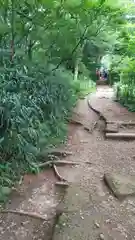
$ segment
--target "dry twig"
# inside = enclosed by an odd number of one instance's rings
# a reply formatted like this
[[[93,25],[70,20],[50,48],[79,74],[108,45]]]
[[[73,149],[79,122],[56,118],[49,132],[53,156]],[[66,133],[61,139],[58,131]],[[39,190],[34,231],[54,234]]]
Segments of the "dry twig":
[[[39,219],[44,221],[48,221],[50,219],[47,219],[40,215],[35,213],[34,215],[34,213],[24,212],[25,211],[12,210],[8,209],[10,210],[5,210],[1,211],[1,213],[6,214],[10,213],[13,214],[22,215],[27,216],[33,218]]]

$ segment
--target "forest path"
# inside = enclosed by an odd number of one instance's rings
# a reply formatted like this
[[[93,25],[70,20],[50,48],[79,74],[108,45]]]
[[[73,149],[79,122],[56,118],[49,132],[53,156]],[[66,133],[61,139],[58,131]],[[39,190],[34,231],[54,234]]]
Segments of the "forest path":
[[[106,119],[106,121],[123,121],[127,122],[131,121],[135,121],[135,114],[130,112],[119,104],[113,101],[113,90],[107,86],[98,86],[96,92],[88,96],[87,99],[80,101],[74,112],[80,115],[82,123],[94,131],[90,132],[84,131],[83,127],[72,125],[69,131],[69,137],[67,149],[73,152],[75,154],[69,158],[70,160],[80,162],[82,165],[74,167],[74,172],[67,171],[66,169],[61,169],[61,174],[71,183],[67,191],[64,201],[64,205],[65,211],[60,218],[53,237],[53,240],[96,240],[100,239],[111,240],[131,240],[135,239],[135,198],[131,197],[121,200],[117,199],[106,185],[104,181],[104,174],[109,173],[120,174],[125,177],[134,176],[135,174],[135,161],[133,157],[135,154],[135,141],[112,140],[108,140],[104,137],[105,133],[104,132],[106,125],[103,118],[99,118],[98,114],[97,114],[89,108],[88,103]],[[135,129],[131,126],[130,130],[125,127],[120,128],[120,132],[129,132],[131,131],[135,133]],[[91,165],[84,164],[89,161]],[[96,129],[92,129],[94,125]]]
[[[135,239],[135,198],[129,197],[121,201],[116,198],[105,184],[103,178],[105,173],[121,174],[125,176],[134,176],[135,172],[135,161],[133,156],[135,155],[134,141],[112,140],[108,140],[104,137],[105,133],[106,124],[101,115],[105,117],[107,121],[135,121],[135,114],[129,112],[119,104],[113,101],[113,90],[106,86],[100,86],[95,93],[87,96],[84,100],[80,100],[74,110],[73,118],[82,123],[82,125],[74,124],[69,124],[68,143],[64,146],[64,150],[71,151],[73,155],[65,157],[67,161],[79,162],[79,165],[73,166],[63,166],[57,167],[58,171],[69,184],[65,194],[61,187],[56,187],[56,177],[51,169],[44,171],[37,175],[24,176],[23,184],[18,188],[18,192],[13,193],[9,202],[6,206],[6,209],[25,211],[38,214],[45,218],[45,220],[32,217],[19,215],[8,213],[1,214],[0,221],[0,239],[7,240],[70,240],[94,240],[99,239],[112,240],[131,240]],[[90,104],[96,111],[101,112],[100,119],[98,114],[90,108]],[[58,216],[58,206],[62,214]],[[120,131],[127,131],[126,126]],[[135,132],[133,128],[128,130]],[[88,132],[84,127],[90,130]]]

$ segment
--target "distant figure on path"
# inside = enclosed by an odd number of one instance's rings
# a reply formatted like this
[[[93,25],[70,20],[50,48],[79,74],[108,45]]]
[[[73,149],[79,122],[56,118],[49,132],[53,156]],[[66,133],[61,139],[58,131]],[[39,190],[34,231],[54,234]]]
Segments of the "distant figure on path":
[[[100,71],[97,67],[96,71],[97,81],[100,79]]]
[[[108,78],[108,74],[106,70],[103,70],[103,79],[107,81]]]

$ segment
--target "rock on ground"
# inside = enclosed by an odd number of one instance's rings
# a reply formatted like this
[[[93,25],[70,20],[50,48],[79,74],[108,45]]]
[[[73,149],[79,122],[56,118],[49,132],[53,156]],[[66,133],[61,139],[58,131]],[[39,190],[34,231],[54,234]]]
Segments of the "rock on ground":
[[[104,175],[104,179],[110,189],[117,198],[124,198],[128,196],[132,196],[134,195],[135,197],[135,177],[127,175],[128,176],[124,176],[120,174],[115,173],[111,174],[113,173],[108,173]]]

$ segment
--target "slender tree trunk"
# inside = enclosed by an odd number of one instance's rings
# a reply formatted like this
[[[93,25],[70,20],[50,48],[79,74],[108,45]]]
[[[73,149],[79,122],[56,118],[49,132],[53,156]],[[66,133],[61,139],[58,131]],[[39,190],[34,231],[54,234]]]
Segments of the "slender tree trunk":
[[[112,86],[112,77],[113,79],[112,70],[114,69],[110,68],[109,71],[108,75],[110,75],[108,77],[109,81],[109,85]]]
[[[13,60],[15,52],[15,0],[12,0],[11,3],[11,58],[10,59],[13,64]]]
[[[97,58],[97,64],[100,65],[102,57],[100,54]]]
[[[28,57],[31,62],[32,59],[32,47],[33,45],[31,40],[29,40],[28,51]]]
[[[78,78],[79,64],[79,59],[77,58],[75,63],[74,76],[74,77],[75,82]]]
[[[109,83],[110,87],[112,83],[112,79],[110,78],[112,78],[111,73],[112,75],[111,71],[111,69],[108,74]]]

